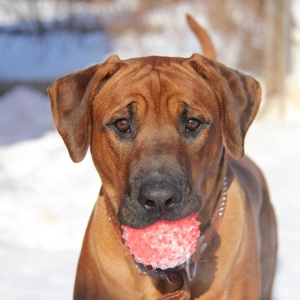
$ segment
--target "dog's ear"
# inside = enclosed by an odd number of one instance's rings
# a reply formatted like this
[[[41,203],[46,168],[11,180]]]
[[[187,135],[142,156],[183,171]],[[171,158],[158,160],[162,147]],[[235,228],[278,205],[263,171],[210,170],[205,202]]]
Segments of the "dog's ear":
[[[104,63],[92,66],[84,70],[68,75],[57,80],[48,88],[48,92],[50,99],[53,118],[57,129],[65,142],[71,158],[75,162],[79,162],[83,160],[90,144],[92,119],[91,112],[91,107],[95,96],[103,84],[119,69],[120,61],[117,56],[113,56]]]
[[[188,62],[190,66],[206,79],[213,89],[218,100],[221,113],[221,125],[223,144],[231,156],[237,159],[241,159],[244,155],[244,140],[247,131],[258,111],[261,99],[261,88],[259,82],[250,76],[241,73],[213,60],[210,60],[198,54],[194,54]]]

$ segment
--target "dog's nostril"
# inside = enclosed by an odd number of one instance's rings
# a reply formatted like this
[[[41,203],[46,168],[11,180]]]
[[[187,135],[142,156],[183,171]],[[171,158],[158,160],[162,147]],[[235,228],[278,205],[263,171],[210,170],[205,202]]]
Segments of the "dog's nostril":
[[[167,208],[171,208],[175,206],[175,203],[172,198],[168,199],[167,199],[165,203],[165,205]]]
[[[148,209],[152,209],[156,207],[156,205],[155,201],[149,200],[147,200],[145,204],[145,207]]]

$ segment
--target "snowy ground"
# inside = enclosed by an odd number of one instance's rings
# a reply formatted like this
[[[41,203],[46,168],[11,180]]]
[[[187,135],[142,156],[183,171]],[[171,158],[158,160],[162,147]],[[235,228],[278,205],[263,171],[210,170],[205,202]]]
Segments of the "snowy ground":
[[[17,87],[0,97],[0,298],[4,300],[51,299],[62,300],[71,299],[77,261],[86,225],[99,189],[100,183],[89,156],[80,164],[72,163],[60,138],[54,129],[48,101],[46,95],[22,86]],[[298,201],[300,170],[300,133],[299,91],[300,71],[296,67],[288,82],[288,96],[289,105],[284,120],[273,116],[263,120],[256,120],[247,136],[246,145],[247,152],[262,168],[268,180],[274,205],[278,219],[280,243],[278,265],[273,300],[292,299],[300,299],[299,281],[300,275],[299,251],[300,243],[300,224],[299,217],[300,205]],[[51,78],[101,60],[112,51],[101,44],[102,36],[95,39],[89,38],[69,44],[69,48],[64,48],[61,43],[56,42],[56,48],[50,49],[46,60],[41,60],[39,49],[35,49],[40,43],[30,44],[33,50],[27,53],[23,43],[16,41],[9,54],[1,51],[0,78],[13,79],[36,78]],[[192,36],[182,50],[182,40],[175,41],[177,54],[171,44],[175,37],[174,33],[164,32],[164,37],[154,36],[145,37],[139,44],[149,51],[154,48],[156,53],[183,55],[187,56],[199,48]],[[136,37],[129,33],[113,44],[114,49],[122,58],[132,55],[144,54],[144,50],[137,53],[133,51]],[[300,66],[300,47],[295,45],[293,55],[294,66]],[[17,56],[25,63],[21,66],[16,63],[12,68],[9,61]],[[43,51],[53,45],[50,40],[41,44]],[[161,40],[167,40],[165,49],[161,51]],[[300,14],[299,1],[294,10]],[[189,50],[193,42],[195,46],[193,50]],[[23,60],[19,49],[23,49]],[[0,39],[0,47],[5,43]],[[34,55],[40,59],[34,60]],[[69,38],[74,41],[74,37]]]

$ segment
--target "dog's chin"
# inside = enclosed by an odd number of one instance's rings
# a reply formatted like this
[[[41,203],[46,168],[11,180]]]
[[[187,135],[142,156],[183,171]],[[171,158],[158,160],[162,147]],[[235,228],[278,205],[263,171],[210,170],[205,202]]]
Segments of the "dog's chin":
[[[144,266],[143,264],[139,263],[134,260],[139,273],[143,275],[147,275],[158,278],[167,278],[169,274],[175,272],[183,267],[184,264],[177,266],[174,268],[170,268],[163,270],[159,268],[154,269],[152,266]]]

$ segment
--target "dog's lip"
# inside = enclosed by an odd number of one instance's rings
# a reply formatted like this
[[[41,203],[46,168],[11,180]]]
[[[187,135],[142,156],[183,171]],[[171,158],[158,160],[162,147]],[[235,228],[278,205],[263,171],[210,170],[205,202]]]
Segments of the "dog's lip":
[[[148,265],[146,266],[140,263],[136,262],[134,258],[133,257],[135,264],[136,268],[137,268],[139,273],[143,275],[149,275],[158,278],[164,278],[168,277],[169,274],[175,271],[179,270],[183,268],[186,262],[182,263],[184,264],[179,265],[174,268],[169,268],[165,270],[163,270],[159,268],[153,269],[152,266]]]
[[[198,213],[197,217],[196,218],[197,221],[200,221],[200,216],[198,208],[196,211],[188,212],[178,217],[174,217],[171,215],[164,215],[162,216],[160,212],[156,213],[151,216],[151,220],[150,220],[142,225],[144,226],[138,226],[134,225],[129,222],[128,222],[122,218],[119,218],[119,224],[129,227],[137,229],[143,229],[152,225],[158,222],[164,221],[175,222],[185,218],[196,213]],[[123,233],[123,229],[121,228],[120,227],[121,233]]]
[[[144,275],[150,275],[154,277],[161,278],[165,278],[168,272],[170,272],[172,269],[163,270],[158,268],[157,269],[153,269],[152,266],[148,265],[149,266],[144,266],[144,265],[135,261],[135,258],[134,260],[135,264],[139,272],[140,273]]]
[[[143,229],[152,225],[158,222],[164,221],[175,222],[185,218],[189,216],[197,213],[196,220],[201,222],[201,218],[199,210],[194,212],[189,213],[186,215],[182,215],[184,216],[179,218],[174,219],[170,218],[163,218],[159,215],[150,222],[144,226],[139,227],[135,226],[132,226],[132,225],[128,223],[123,221],[124,220],[119,220],[121,237],[124,231],[121,226],[124,225],[128,227],[134,228],[137,229]],[[122,237],[122,241],[124,244],[124,241]],[[199,228],[200,230],[200,226],[201,226],[200,224]]]

